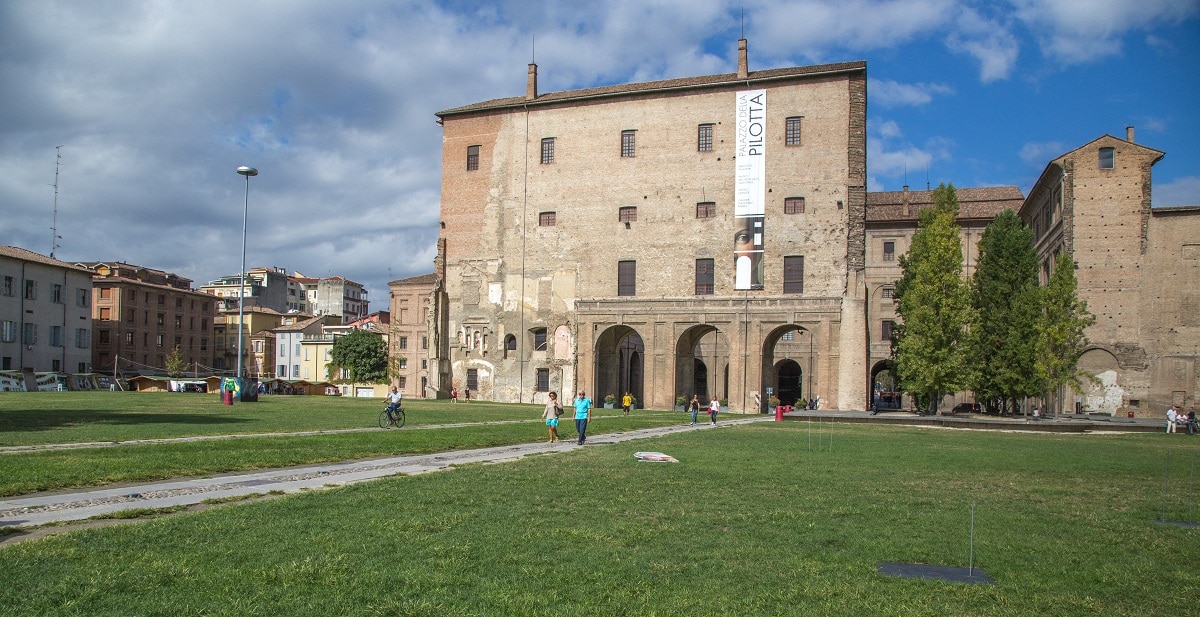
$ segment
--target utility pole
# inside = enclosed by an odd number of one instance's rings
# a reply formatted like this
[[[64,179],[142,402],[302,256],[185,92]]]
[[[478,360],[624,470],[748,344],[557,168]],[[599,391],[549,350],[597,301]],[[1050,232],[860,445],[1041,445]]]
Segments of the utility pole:
[[[59,172],[61,160],[61,150],[62,144],[56,147],[56,163],[55,180],[53,185],[54,191],[54,206],[52,224],[52,244],[49,256],[51,259],[55,258],[55,251],[59,246],[58,241],[62,238],[57,232],[57,217],[59,190]]]

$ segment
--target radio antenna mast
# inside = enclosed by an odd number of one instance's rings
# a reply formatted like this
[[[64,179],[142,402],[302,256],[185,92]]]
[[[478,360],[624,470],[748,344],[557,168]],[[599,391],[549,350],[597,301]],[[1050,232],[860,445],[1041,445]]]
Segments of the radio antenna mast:
[[[59,192],[59,172],[61,160],[61,150],[62,144],[56,147],[56,163],[55,180],[53,185],[54,189],[54,206],[52,224],[52,244],[49,256],[53,259],[55,256],[55,250],[60,246],[59,241],[61,238],[57,231],[57,216]]]

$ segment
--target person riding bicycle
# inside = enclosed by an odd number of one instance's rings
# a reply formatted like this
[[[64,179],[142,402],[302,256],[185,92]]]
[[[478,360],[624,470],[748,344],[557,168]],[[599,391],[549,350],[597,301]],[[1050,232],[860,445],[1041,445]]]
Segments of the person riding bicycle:
[[[397,386],[392,386],[390,393],[385,397],[389,403],[387,409],[389,416],[394,417],[395,415],[395,411],[401,406],[402,398],[402,393],[399,392]]]

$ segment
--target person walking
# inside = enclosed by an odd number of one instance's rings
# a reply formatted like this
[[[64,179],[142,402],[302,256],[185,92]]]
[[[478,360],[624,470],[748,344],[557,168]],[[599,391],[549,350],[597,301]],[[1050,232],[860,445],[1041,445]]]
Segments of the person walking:
[[[558,402],[557,396],[555,392],[550,392],[544,412],[542,416],[548,429],[549,443],[554,443],[560,440],[557,430],[559,419],[563,412],[562,408]]]
[[[633,403],[633,398],[629,392],[626,392],[622,398],[623,414],[624,416],[628,416],[630,412],[630,409]]]
[[[696,423],[698,413],[700,408],[700,404],[698,399],[698,395],[694,395],[693,398],[689,404],[690,416],[690,425],[695,425]]]
[[[458,392],[456,388],[452,388],[451,392],[450,393],[450,398],[452,403],[457,403],[458,401]]]
[[[719,399],[713,398],[709,405],[708,412],[710,416],[710,424],[715,425],[718,411],[719,411],[720,404]]]
[[[585,443],[587,426],[590,419],[590,410],[592,406],[592,401],[586,396],[584,391],[580,390],[573,403],[575,410],[574,418],[577,430],[577,444],[582,445]]]
[[[1176,418],[1178,414],[1175,405],[1172,405],[1167,411],[1167,422],[1166,431],[1168,434],[1176,432]]]

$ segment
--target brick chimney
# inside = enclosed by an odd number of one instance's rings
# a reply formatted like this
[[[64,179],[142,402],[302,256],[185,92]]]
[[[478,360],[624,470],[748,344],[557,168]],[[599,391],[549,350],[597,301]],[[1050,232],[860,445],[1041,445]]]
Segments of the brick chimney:
[[[537,82],[537,65],[531,62],[528,66],[527,88],[526,97],[527,100],[534,100],[538,97]]]
[[[738,44],[738,79],[744,79],[748,78],[748,60],[747,39],[739,39]]]
[[[911,215],[910,203],[909,194],[909,186],[904,184],[902,194],[903,215],[907,217]]]
[[[1126,141],[1130,143],[1135,143],[1134,134],[1134,126],[1126,126]]]

